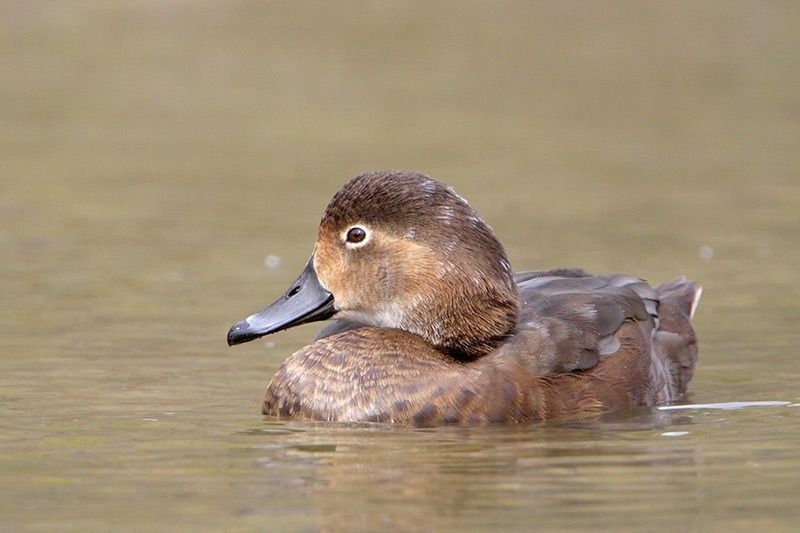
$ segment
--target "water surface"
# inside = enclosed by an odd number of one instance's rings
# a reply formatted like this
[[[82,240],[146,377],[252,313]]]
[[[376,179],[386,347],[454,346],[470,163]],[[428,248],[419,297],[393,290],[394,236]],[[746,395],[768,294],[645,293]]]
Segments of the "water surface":
[[[3,529],[134,530],[162,528],[214,530],[505,529],[794,530],[800,520],[800,391],[800,289],[800,148],[800,9],[788,2],[518,4],[336,3],[52,3],[5,2],[0,9],[0,382],[0,525]],[[316,334],[312,324],[230,350],[224,343],[228,326],[275,299],[299,271],[310,253],[319,217],[329,198],[349,176],[378,167],[422,170],[452,184],[493,225],[518,270],[564,266],[637,274],[657,283],[683,273],[706,287],[696,322],[701,341],[700,362],[687,402],[700,406],[676,410],[639,409],[588,422],[481,428],[404,429],[378,425],[348,426],[278,421],[259,415],[260,399],[279,362]]]

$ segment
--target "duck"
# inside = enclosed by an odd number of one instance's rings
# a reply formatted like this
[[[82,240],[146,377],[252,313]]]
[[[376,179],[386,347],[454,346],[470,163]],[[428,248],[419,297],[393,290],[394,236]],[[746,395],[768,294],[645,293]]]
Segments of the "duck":
[[[669,404],[684,395],[695,370],[699,350],[692,320],[703,290],[683,277],[652,287],[640,278],[626,275],[591,275],[581,269],[561,269],[515,273],[495,232],[453,188],[423,173],[408,171],[373,171],[353,177],[333,196],[323,214],[312,253],[299,277],[274,303],[230,327],[226,341],[233,346],[306,323],[331,319],[314,341],[285,359],[269,384],[262,405],[262,414],[280,418],[338,422],[373,422],[418,426],[525,423],[557,419],[593,417],[614,410]]]

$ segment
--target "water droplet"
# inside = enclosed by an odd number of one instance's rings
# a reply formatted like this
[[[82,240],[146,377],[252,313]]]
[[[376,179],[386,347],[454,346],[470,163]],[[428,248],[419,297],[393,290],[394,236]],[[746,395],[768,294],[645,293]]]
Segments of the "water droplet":
[[[699,257],[703,260],[709,260],[714,256],[714,251],[712,247],[707,245],[702,245],[699,250]]]

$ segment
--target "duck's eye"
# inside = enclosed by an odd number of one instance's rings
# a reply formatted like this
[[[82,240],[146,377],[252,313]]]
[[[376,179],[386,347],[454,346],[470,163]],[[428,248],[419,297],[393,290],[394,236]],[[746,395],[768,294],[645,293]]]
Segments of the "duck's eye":
[[[354,244],[361,243],[367,236],[366,232],[363,228],[359,227],[353,227],[347,232],[346,237],[346,242]]]
[[[351,250],[353,249],[360,248],[368,244],[371,240],[372,236],[372,232],[370,228],[362,224],[351,226],[341,234],[341,238],[346,248]]]

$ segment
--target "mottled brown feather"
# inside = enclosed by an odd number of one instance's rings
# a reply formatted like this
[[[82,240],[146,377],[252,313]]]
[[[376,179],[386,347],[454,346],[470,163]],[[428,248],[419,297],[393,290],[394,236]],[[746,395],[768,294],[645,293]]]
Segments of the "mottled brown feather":
[[[374,421],[422,425],[488,423],[514,423],[563,417],[590,416],[610,410],[642,405],[655,405],[672,401],[683,393],[696,357],[694,334],[687,319],[692,299],[676,297],[675,290],[665,293],[659,307],[667,309],[667,325],[679,331],[658,330],[653,336],[654,320],[647,314],[641,320],[641,307],[627,302],[622,307],[633,315],[624,318],[613,333],[620,346],[613,355],[595,358],[595,364],[579,371],[567,371],[535,364],[541,346],[528,345],[529,352],[503,348],[514,345],[514,338],[495,351],[475,361],[461,362],[432,347],[420,337],[400,330],[357,326],[324,337],[300,350],[284,362],[269,387],[263,406],[263,412],[270,415],[332,421]],[[555,346],[564,346],[574,331],[564,327],[559,333],[566,336],[555,341]],[[596,280],[588,284],[595,290],[615,286],[605,276],[605,283]],[[670,345],[661,345],[661,334],[669,335]],[[679,286],[683,293],[694,295],[692,287]],[[623,293],[626,301],[636,297]],[[695,357],[684,358],[684,353],[693,353]]]

